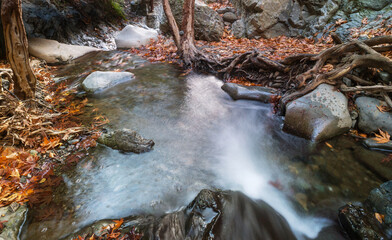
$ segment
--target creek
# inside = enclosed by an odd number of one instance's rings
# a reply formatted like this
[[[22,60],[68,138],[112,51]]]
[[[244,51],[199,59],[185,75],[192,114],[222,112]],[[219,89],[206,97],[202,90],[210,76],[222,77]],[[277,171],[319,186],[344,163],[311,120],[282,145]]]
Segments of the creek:
[[[337,222],[337,209],[347,202],[365,199],[371,189],[377,186],[383,181],[355,160],[360,156],[380,161],[384,157],[383,153],[369,151],[350,137],[344,135],[328,141],[332,148],[323,143],[315,143],[284,133],[281,129],[283,118],[274,114],[272,106],[254,101],[234,101],[220,88],[223,83],[214,77],[192,73],[185,76],[180,68],[172,64],[152,64],[122,51],[109,51],[89,54],[74,63],[60,68],[56,75],[58,82],[67,81],[70,88],[77,88],[86,75],[94,70],[107,71],[129,71],[135,74],[135,80],[117,85],[103,92],[87,96],[91,105],[110,120],[108,128],[128,128],[138,131],[142,136],[155,140],[154,151],[141,154],[125,154],[101,145],[89,151],[88,156],[81,160],[74,169],[63,174],[66,190],[55,197],[61,199],[68,213],[66,217],[43,221],[28,221],[25,225],[21,239],[58,239],[98,220],[123,218],[131,215],[146,214],[160,215],[180,209],[185,206],[203,189],[239,190],[252,199],[265,201],[285,218],[298,239],[344,239]],[[248,235],[244,230],[242,239],[249,239]],[[89,120],[90,114],[86,113],[84,117]]]

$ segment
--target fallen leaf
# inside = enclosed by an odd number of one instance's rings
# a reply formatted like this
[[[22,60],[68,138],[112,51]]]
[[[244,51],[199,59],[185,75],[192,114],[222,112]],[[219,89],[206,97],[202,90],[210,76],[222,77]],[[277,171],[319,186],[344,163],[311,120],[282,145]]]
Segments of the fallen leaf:
[[[385,130],[385,132],[380,129],[379,128],[379,133],[381,134],[375,134],[376,137],[372,139],[374,140],[381,144],[386,143],[390,141],[390,135]]]
[[[114,231],[118,229],[123,223],[124,220],[122,219],[118,220],[114,220],[115,224],[115,226],[114,226],[112,231]]]
[[[381,105],[382,106],[377,106],[377,108],[380,112],[384,113],[385,112],[391,111],[390,110],[387,106]]]
[[[333,149],[333,146],[327,142],[324,143],[330,148]]]
[[[385,216],[381,214],[377,213],[375,213],[375,218],[382,224],[384,220]]]

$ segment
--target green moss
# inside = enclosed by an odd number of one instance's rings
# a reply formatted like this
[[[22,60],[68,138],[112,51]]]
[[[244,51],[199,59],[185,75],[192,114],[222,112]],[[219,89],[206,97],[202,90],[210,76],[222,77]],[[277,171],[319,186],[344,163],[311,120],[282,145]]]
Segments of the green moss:
[[[123,3],[123,0],[116,0],[118,1],[113,0],[109,2],[111,2],[111,7],[113,11],[114,14],[124,19],[126,18],[123,7],[122,7],[121,3]]]

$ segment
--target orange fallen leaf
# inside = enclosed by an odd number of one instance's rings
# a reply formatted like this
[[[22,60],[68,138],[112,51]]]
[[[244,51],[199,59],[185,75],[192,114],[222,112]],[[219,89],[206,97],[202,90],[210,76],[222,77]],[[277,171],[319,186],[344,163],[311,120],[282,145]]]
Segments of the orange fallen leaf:
[[[347,20],[342,19],[338,19],[335,23],[338,27],[339,26],[345,23],[347,23]]]
[[[333,146],[327,142],[324,143],[330,148],[333,149]]]
[[[113,228],[112,232],[116,230],[123,224],[124,220],[122,219],[118,220],[114,220],[115,224],[116,223],[114,227]]]
[[[390,109],[386,106],[380,105],[382,106],[377,106],[377,108],[381,113],[388,112]]]
[[[381,223],[383,223],[385,216],[381,214],[377,213],[375,213],[375,218]]]
[[[374,138],[373,139],[379,143],[381,144],[386,143],[390,141],[390,135],[385,130],[385,132],[380,129],[379,128],[379,133],[381,134],[375,134],[376,137]]]

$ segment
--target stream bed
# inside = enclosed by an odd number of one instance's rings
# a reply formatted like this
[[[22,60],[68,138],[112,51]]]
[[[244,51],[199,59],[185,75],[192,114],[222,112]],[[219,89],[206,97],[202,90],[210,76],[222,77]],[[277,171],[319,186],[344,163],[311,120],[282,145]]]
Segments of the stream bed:
[[[89,103],[111,121],[107,127],[114,129],[129,128],[137,131],[145,138],[153,139],[155,143],[153,151],[141,154],[126,154],[101,145],[89,151],[89,155],[80,161],[75,169],[63,174],[66,191],[59,196],[68,212],[66,217],[44,221],[30,221],[25,224],[21,239],[59,239],[85,226],[102,219],[116,219],[139,214],[152,214],[157,216],[180,209],[185,206],[203,189],[238,190],[253,199],[262,199],[285,218],[298,239],[344,239],[337,222],[337,209],[350,201],[359,201],[365,199],[370,190],[380,185],[383,181],[356,160],[361,157],[381,161],[385,153],[369,151],[351,137],[344,135],[328,141],[332,148],[324,143],[315,143],[284,133],[281,129],[283,118],[273,113],[272,106],[254,101],[234,101],[220,88],[223,83],[214,77],[192,73],[185,76],[180,68],[172,64],[152,64],[122,51],[110,51],[90,54],[69,65],[60,68],[56,76],[59,82],[67,81],[70,88],[77,88],[86,75],[95,70],[106,71],[129,71],[135,74],[135,80],[120,84],[100,93],[88,95]],[[91,117],[87,112],[85,118]]]

